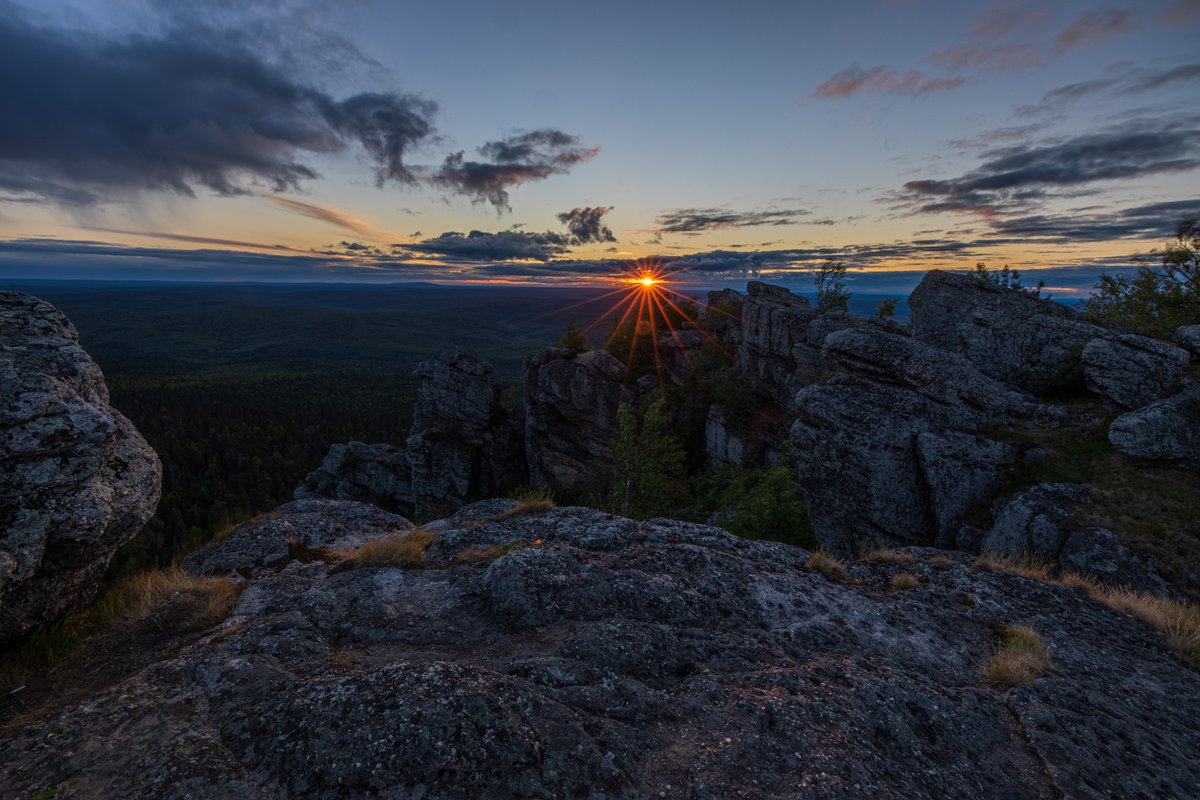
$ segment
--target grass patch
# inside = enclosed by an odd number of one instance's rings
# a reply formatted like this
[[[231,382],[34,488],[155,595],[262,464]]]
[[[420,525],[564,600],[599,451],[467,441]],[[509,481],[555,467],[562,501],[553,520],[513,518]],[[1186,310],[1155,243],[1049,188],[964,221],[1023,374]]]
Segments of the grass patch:
[[[804,566],[809,569],[823,574],[827,579],[840,581],[845,579],[845,564],[834,556],[823,550],[817,550],[811,554],[805,562]]]
[[[900,572],[890,578],[887,583],[887,587],[892,590],[905,590],[919,587],[919,581],[916,575],[909,572]]]
[[[374,566],[396,566],[412,568],[425,568],[427,560],[427,553],[436,538],[435,534],[420,527],[416,527],[405,531],[396,533],[383,538],[369,540],[357,547],[336,549],[329,552],[339,562],[355,567]]]
[[[1124,545],[1158,564],[1163,577],[1189,595],[1200,595],[1200,530],[1194,521],[1200,518],[1200,492],[1196,491],[1196,472],[1130,459],[1111,446],[1106,435],[1114,415],[1096,397],[1086,395],[1064,401],[1068,417],[1054,429],[989,430],[988,435],[1023,449],[1042,448],[1045,458],[1023,461],[1008,474],[996,494],[1005,497],[1042,482],[1065,482],[1089,485],[1093,502],[1082,504],[1067,523],[1071,528],[1102,527],[1113,531]],[[989,504],[982,504],[968,515],[967,521],[985,528],[990,524]]]
[[[994,629],[998,635],[999,640],[994,652],[983,673],[983,683],[1003,689],[1033,681],[1045,673],[1051,663],[1049,653],[1039,634],[1031,627],[1014,625],[995,625]]]
[[[909,553],[905,553],[886,547],[876,547],[863,553],[858,560],[863,561],[877,563],[886,563],[900,565],[912,564],[917,560],[915,555]]]
[[[951,566],[954,562],[953,558],[943,555],[936,555],[930,559],[930,565],[939,568],[946,568]]]
[[[1045,582],[1054,582],[1051,572],[1051,567],[1048,563],[1028,557],[1008,557],[996,555],[984,555],[977,558],[972,564],[971,569],[975,571],[995,571],[1012,573],[1029,579]]]
[[[452,565],[475,563],[490,561],[512,552],[527,549],[529,545],[496,545],[487,547],[481,546],[472,546],[464,549],[454,556],[450,563]]]
[[[498,522],[521,516],[543,513],[557,507],[549,487],[543,487],[535,490],[529,490],[518,493],[518,503],[507,511],[490,518],[484,522]]]

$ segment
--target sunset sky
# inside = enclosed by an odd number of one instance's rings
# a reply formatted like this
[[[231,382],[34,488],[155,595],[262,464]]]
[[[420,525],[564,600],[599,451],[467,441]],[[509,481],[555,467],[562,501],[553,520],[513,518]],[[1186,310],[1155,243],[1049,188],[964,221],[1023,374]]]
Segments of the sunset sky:
[[[920,269],[1008,263],[1066,295],[1086,290],[1100,270],[1129,267],[1131,255],[1159,246],[1183,217],[1200,216],[1200,56],[1200,0],[1145,0],[1125,3],[892,0],[850,2],[461,2],[149,0],[0,1],[0,278],[112,278],[188,280],[593,282],[630,258],[674,258],[696,284],[807,280],[807,269],[831,256],[878,276],[863,285],[903,289]]]

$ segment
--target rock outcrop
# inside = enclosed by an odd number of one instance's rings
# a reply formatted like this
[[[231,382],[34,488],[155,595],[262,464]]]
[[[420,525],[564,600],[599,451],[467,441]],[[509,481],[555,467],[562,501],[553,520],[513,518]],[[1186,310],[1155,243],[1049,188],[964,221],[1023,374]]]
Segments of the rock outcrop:
[[[15,798],[57,791],[64,797],[239,798],[676,798],[1019,798],[1195,797],[1200,787],[1199,675],[1176,659],[1151,629],[1072,590],[1000,572],[974,572],[963,555],[936,564],[931,550],[912,549],[913,564],[851,564],[845,584],[804,568],[807,552],[784,544],[742,540],[715,528],[658,520],[640,523],[581,508],[565,508],[442,532],[428,554],[431,570],[348,566],[314,558],[290,561],[250,582],[228,620],[195,642],[161,650],[154,664],[41,719],[8,720],[0,746],[0,784]],[[983,683],[1001,624],[1030,625],[1045,642],[1053,662],[1046,674],[1009,689]],[[903,568],[918,580],[915,589],[888,590],[889,578]],[[454,563],[464,550],[492,554],[475,563]],[[280,508],[281,523],[297,512]]]
[[[1137,409],[1177,390],[1184,369],[1190,360],[1187,350],[1150,338],[1131,334],[1111,334],[1093,339],[1084,348],[1081,356],[1088,389],[1128,409]]]
[[[793,452],[807,499],[814,533],[823,546],[841,554],[852,554],[862,542],[952,545],[963,516],[970,507],[991,497],[1004,467],[1017,457],[1012,448],[975,434],[982,426],[1054,419],[1054,410],[1037,405],[1032,398],[983,375],[964,359],[906,337],[875,328],[841,330],[825,337],[823,357],[842,371],[826,383],[804,387],[793,401],[797,417],[791,432]]]
[[[128,420],[109,405],[108,391],[99,368],[80,345],[77,332],[67,318],[52,305],[20,292],[0,292],[0,643],[6,642],[90,599],[116,549],[136,535],[153,514],[159,498],[161,471],[159,459]]]
[[[794,295],[785,287],[750,281],[747,286],[748,294],[741,307],[740,343],[736,352],[736,363],[741,374],[781,407],[787,408],[793,390],[792,381],[797,366],[791,352],[796,345],[806,343],[807,326],[817,314],[806,298]]]
[[[993,525],[982,537],[980,549],[984,554],[1031,559],[1059,570],[1087,575],[1105,583],[1165,594],[1168,586],[1154,569],[1121,543],[1112,531],[1102,528],[1072,526],[1071,519],[1078,509],[1091,501],[1087,487],[1075,484],[1049,483],[1036,485],[1009,498],[997,500],[993,508]]]
[[[913,336],[921,342],[959,354],[986,375],[1014,387],[1033,392],[1044,392],[1077,382],[1081,367],[1080,356],[1086,344],[1105,333],[1104,329],[1084,321],[1078,313],[1054,301],[1036,297],[1024,291],[993,285],[969,275],[933,270],[928,272],[909,298]]]
[[[525,360],[525,448],[531,483],[536,486],[550,484],[569,491],[583,487],[597,477],[597,468],[608,458],[608,442],[616,431],[618,410],[621,404],[635,404],[639,395],[638,388],[627,385],[625,366],[607,351],[597,350],[581,353],[569,349],[549,348],[540,355]]]
[[[415,373],[420,379],[410,434],[403,449],[387,444],[369,445],[357,442],[333,445],[320,466],[309,474],[293,495],[298,499],[319,497],[370,502],[380,507],[425,518],[445,515],[467,502],[528,482],[519,419],[505,409],[501,399],[505,386],[494,378],[490,366],[468,354],[456,351],[443,354],[439,359],[421,363]]]
[[[1136,458],[1165,462],[1193,469],[1200,469],[1200,386],[1194,385],[1175,395],[1122,415],[1112,422],[1108,435],[1109,441],[1121,452]]]
[[[1175,339],[1178,344],[1186,349],[1195,357],[1200,358],[1200,324],[1182,326],[1175,331]]]

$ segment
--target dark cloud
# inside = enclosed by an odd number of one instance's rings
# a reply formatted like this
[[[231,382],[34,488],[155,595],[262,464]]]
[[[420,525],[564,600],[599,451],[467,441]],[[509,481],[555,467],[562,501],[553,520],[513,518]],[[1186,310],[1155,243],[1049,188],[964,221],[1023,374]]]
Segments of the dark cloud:
[[[448,232],[420,242],[396,246],[403,252],[438,256],[454,260],[476,261],[481,260],[505,261],[510,260],[527,260],[546,261],[567,251],[572,242],[569,237],[551,232],[541,233],[531,233],[509,230],[492,233],[477,230],[473,230],[465,235],[459,232]]]
[[[1144,75],[1134,80],[1126,87],[1122,91],[1126,93],[1138,93],[1159,88],[1169,84],[1200,79],[1200,64],[1193,63],[1179,66],[1165,71]]]
[[[600,149],[582,146],[577,138],[557,130],[541,129],[486,143],[477,150],[485,161],[466,161],[462,151],[448,156],[440,169],[430,177],[432,182],[459,194],[470,196],[475,203],[489,202],[500,212],[510,210],[508,190],[516,186],[566,172],[572,167],[594,157]]]
[[[915,71],[899,72],[889,67],[881,66],[865,69],[856,64],[831,77],[817,86],[811,96],[818,98],[845,98],[861,92],[879,92],[893,94],[919,95],[958,88],[967,81],[959,76],[951,78],[928,76]]]
[[[1101,181],[1139,178],[1157,174],[1186,171],[1200,167],[1200,131],[1194,118],[1182,118],[1178,120],[1134,121],[1120,128],[1073,137],[1048,144],[1011,147],[995,151],[990,159],[966,175],[946,180],[923,180],[907,182],[896,203],[912,211],[925,213],[951,211],[991,214],[1004,211],[1021,213],[1051,194],[1078,194],[1078,188]]]
[[[317,174],[302,156],[339,151],[353,144],[361,145],[375,164],[379,180],[413,181],[414,177],[405,160],[410,149],[431,135],[434,103],[408,94],[366,93],[340,100],[293,78],[246,47],[217,41],[205,33],[175,29],[160,35],[107,39],[79,31],[34,27],[13,13],[0,16],[0,132],[0,191],[11,198],[34,197],[77,205],[97,202],[114,193],[157,188],[191,196],[200,185],[222,195],[244,194],[260,186],[276,192],[294,190]]]
[[[614,208],[609,207],[591,207],[575,208],[570,211],[557,214],[557,219],[566,225],[571,234],[579,244],[594,242],[613,242],[617,241],[611,230],[603,224],[602,217]]]
[[[1039,104],[1019,106],[1016,113],[1026,116],[1056,111],[1064,104],[1086,96],[1111,90],[1117,94],[1138,94],[1185,82],[1200,80],[1200,64],[1187,64],[1160,71],[1120,69],[1117,74],[1091,80],[1078,82],[1055,88],[1045,94]]]
[[[1097,44],[1124,33],[1132,31],[1138,27],[1137,13],[1131,10],[1110,8],[1110,9],[1087,11],[1082,14],[1056,37],[1053,49],[1054,53],[1062,53],[1084,46]]]
[[[1076,212],[1065,214],[1027,215],[999,218],[993,224],[995,236],[1018,237],[1031,241],[1051,243],[1104,242],[1119,239],[1160,239],[1172,236],[1180,220],[1200,217],[1200,199],[1158,202],[1109,212],[1086,214]]]
[[[722,209],[710,208],[704,209],[688,208],[668,211],[656,218],[655,222],[657,226],[655,233],[695,233],[703,231],[771,225],[779,226],[795,224],[799,218],[812,213],[803,209],[757,211],[730,211]]]

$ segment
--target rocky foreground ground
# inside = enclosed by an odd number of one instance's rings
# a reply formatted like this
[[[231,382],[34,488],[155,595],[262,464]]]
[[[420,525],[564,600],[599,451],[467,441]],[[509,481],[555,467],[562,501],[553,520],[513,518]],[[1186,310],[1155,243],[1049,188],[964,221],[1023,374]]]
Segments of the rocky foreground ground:
[[[0,783],[5,797],[302,798],[879,798],[958,797],[1184,798],[1200,796],[1200,676],[1167,651],[1157,633],[1072,589],[996,571],[972,570],[973,557],[913,547],[898,558],[852,563],[841,579],[807,567],[809,552],[782,544],[744,540],[714,528],[664,520],[637,522],[582,507],[508,516],[514,501],[485,501],[428,527],[436,533],[422,566],[356,566],[344,555],[363,542],[409,530],[408,521],[358,502],[302,499],[245,525],[187,560],[190,572],[226,575],[245,587],[228,618],[191,639],[166,644],[149,666],[69,707],[7,720],[0,742]],[[1007,689],[987,684],[982,675],[1006,623],[1031,626],[1051,653],[1049,670],[1039,678]],[[918,585],[895,589],[900,571],[915,575]]]

